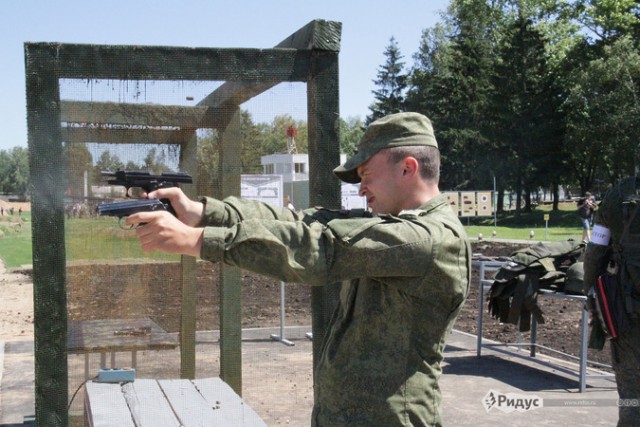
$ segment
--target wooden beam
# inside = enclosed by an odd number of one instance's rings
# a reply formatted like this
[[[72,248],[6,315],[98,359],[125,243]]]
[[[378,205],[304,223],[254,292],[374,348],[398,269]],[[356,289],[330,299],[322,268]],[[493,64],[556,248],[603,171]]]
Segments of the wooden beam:
[[[81,79],[150,80],[228,81],[239,80],[306,81],[311,50],[283,49],[193,48],[180,47],[113,45],[67,44],[53,43],[28,43],[30,51],[43,51],[55,57],[55,73],[58,78]]]
[[[189,129],[185,130],[181,129],[174,130],[156,129],[117,129],[94,127],[63,127],[61,130],[62,136],[62,140],[69,143],[91,143],[136,144],[182,144],[193,135],[194,129]]]
[[[310,22],[274,47],[279,48],[306,49],[320,51],[329,51],[338,52],[340,48],[342,23],[341,22],[316,19]]]
[[[322,50],[338,52],[340,48],[341,32],[342,23],[333,21],[319,20],[314,20],[276,45],[275,49],[289,49]],[[215,107],[227,106],[230,111],[237,106],[262,93],[281,82],[281,80],[267,79],[256,81],[233,81],[227,82],[203,99],[198,105],[205,105]],[[310,66],[306,70],[305,83],[310,76],[309,72]]]
[[[207,107],[187,106],[177,106],[121,103],[107,102],[61,101],[61,122],[76,123],[122,125],[163,126],[172,126],[184,128],[215,128],[219,126],[213,109]]]

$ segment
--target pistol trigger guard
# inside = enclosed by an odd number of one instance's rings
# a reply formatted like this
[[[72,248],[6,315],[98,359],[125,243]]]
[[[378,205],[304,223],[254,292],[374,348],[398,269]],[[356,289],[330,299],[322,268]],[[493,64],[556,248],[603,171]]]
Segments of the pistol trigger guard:
[[[145,224],[139,224],[127,225],[123,223],[123,219],[126,217],[120,217],[119,220],[119,227],[124,230],[134,230],[139,227],[143,225]]]

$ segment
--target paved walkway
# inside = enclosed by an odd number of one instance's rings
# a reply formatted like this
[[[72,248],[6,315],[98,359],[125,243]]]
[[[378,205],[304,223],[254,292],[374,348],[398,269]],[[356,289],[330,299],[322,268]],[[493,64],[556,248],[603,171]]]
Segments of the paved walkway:
[[[539,354],[535,359],[528,357],[528,351],[505,351],[504,347],[484,348],[481,357],[476,357],[476,336],[454,331],[448,343],[441,386],[443,392],[445,424],[453,426],[571,426],[615,426],[617,422],[616,389],[612,379],[588,378],[585,392],[579,393],[579,379],[577,375],[578,364],[565,362]],[[589,374],[600,374],[589,369]]]
[[[567,425],[614,426],[617,420],[616,393],[615,383],[608,379],[596,378],[588,380],[585,393],[579,393],[578,377],[566,373],[566,368],[577,370],[577,365],[539,355],[534,361],[526,356],[527,352],[505,352],[500,348],[484,348],[481,358],[476,356],[476,336],[454,331],[447,347],[441,386],[444,398],[444,425],[455,426],[548,426]],[[4,355],[0,349],[0,365],[3,369],[0,378],[0,426],[20,424],[25,416],[34,414],[33,393],[33,341],[17,341],[4,343]],[[267,360],[269,367],[265,370],[272,369],[274,361],[284,354],[294,353],[311,367],[311,345],[304,335],[310,328],[287,328],[287,338],[297,343],[291,347],[269,340],[271,331],[262,331],[257,339],[243,333],[243,358],[252,354],[262,355],[253,360]],[[297,415],[272,421],[270,425],[287,424],[293,426],[308,425],[311,403],[307,397],[301,398],[303,390],[310,389],[310,384],[303,384],[299,381],[311,381],[311,375],[299,375],[296,385],[298,400],[295,406]],[[261,378],[259,382],[265,382],[267,388],[270,378]],[[545,366],[541,361],[558,365],[553,367]],[[264,351],[278,356],[264,357]],[[274,376],[273,381],[282,381],[282,377]],[[288,365],[277,369],[288,370]],[[284,398],[281,405],[288,404]]]

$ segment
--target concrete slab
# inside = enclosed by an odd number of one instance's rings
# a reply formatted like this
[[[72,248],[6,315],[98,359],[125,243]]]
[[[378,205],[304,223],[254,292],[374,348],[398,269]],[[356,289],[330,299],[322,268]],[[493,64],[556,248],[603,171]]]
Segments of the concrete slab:
[[[26,416],[34,415],[35,411],[34,397],[35,393],[34,380],[34,344],[32,340],[4,342],[4,356],[3,371],[0,384],[0,425],[22,424]]]
[[[610,379],[588,378],[585,393],[579,393],[578,365],[540,354],[533,359],[528,356],[528,351],[508,351],[484,348],[481,358],[476,356],[476,336],[454,331],[448,343],[440,386],[443,392],[445,425],[466,426],[497,426],[501,425],[520,426],[582,425],[603,426],[616,426],[619,411],[614,401],[618,398],[615,382]],[[567,371],[575,371],[576,375],[568,374]],[[598,373],[590,369],[591,374]]]

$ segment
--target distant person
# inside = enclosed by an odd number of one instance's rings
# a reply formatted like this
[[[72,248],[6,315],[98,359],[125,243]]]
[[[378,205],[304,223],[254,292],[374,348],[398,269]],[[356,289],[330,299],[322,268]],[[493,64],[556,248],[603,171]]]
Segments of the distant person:
[[[366,198],[369,210],[344,211],[315,208],[297,212],[235,197],[219,200],[207,197],[193,202],[178,188],[160,189],[150,193],[148,197],[169,198],[178,218],[166,212],[147,212],[131,215],[125,220],[129,224],[145,224],[135,229],[144,252],[160,251],[198,256],[206,260],[233,265],[291,283],[318,285],[342,282],[341,298],[328,327],[314,373],[315,398],[311,426],[375,426],[442,425],[442,396],[438,384],[445,345],[469,289],[471,265],[471,248],[464,228],[438,189],[440,154],[430,120],[418,113],[397,113],[375,120],[364,133],[355,155],[333,171],[338,178],[349,183],[360,183],[359,195]]]
[[[591,234],[590,233],[591,228],[592,216],[596,208],[595,199],[590,192],[586,192],[584,196],[578,200],[577,204],[577,208],[578,214],[580,218],[582,226],[582,243],[588,243],[590,239]]]
[[[285,195],[284,206],[293,211],[295,211],[295,207],[292,201],[288,195],[286,197]]]

